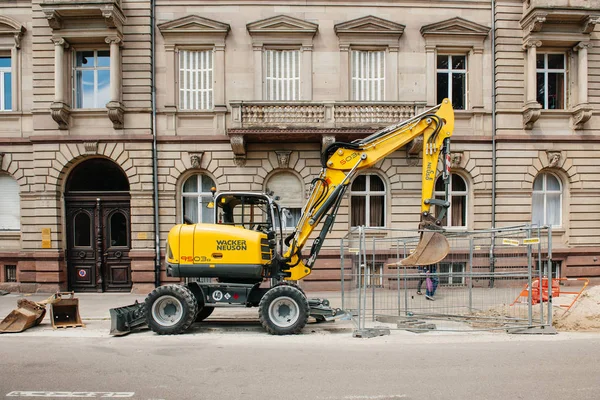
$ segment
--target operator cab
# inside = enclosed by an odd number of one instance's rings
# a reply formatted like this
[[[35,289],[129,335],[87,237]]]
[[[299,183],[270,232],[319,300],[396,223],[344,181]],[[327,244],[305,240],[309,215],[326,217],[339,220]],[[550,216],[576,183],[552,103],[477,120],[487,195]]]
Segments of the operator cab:
[[[282,234],[281,215],[282,211],[277,203],[267,194],[247,192],[240,193],[224,192],[216,195],[214,203],[215,216],[215,220],[217,224],[231,225],[264,233],[268,236],[270,240],[277,240],[281,250],[282,243]]]

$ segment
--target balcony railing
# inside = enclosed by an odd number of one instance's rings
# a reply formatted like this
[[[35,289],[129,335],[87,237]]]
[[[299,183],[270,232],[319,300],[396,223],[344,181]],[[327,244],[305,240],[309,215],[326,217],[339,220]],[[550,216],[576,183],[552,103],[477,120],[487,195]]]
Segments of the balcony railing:
[[[424,110],[425,103],[380,102],[374,103],[348,102],[306,102],[302,101],[290,102],[271,102],[259,101],[253,102],[231,101],[232,113],[232,128],[278,127],[283,128],[298,127],[329,128],[374,127],[379,127],[402,121],[410,118]]]

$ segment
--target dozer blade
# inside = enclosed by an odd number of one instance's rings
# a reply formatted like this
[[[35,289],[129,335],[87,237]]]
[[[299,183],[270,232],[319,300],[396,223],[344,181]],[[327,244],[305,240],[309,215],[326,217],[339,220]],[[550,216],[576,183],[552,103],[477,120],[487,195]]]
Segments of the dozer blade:
[[[137,328],[140,328],[146,325],[146,312],[145,303],[138,303],[137,300],[134,304],[117,308],[110,309],[111,323],[110,335],[119,336],[127,334]]]
[[[12,311],[0,324],[0,333],[16,333],[21,332],[36,325],[40,324],[44,317],[46,312],[45,305],[40,304],[26,299],[20,299],[17,303],[18,308]]]
[[[449,251],[449,243],[445,236],[440,233],[432,231],[423,231],[420,240],[414,252],[408,257],[402,260],[399,264],[405,266],[416,266],[429,265],[437,263],[445,258]]]

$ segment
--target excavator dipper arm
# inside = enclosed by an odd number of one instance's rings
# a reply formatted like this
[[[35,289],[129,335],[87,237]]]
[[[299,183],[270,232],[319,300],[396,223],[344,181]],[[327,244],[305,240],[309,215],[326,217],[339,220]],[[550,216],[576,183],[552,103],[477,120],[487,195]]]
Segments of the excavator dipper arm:
[[[440,206],[444,211],[449,205],[447,191],[445,201],[432,199],[440,153],[444,154],[444,160],[449,161],[449,145],[454,126],[454,114],[450,100],[445,99],[441,104],[401,123],[382,129],[366,138],[349,143],[334,143],[325,150],[322,156],[322,170],[318,177],[313,180],[311,193],[294,232],[285,240],[289,248],[283,257],[286,264],[283,269],[287,280],[299,280],[310,274],[318,253],[327,235],[331,230],[345,191],[352,180],[360,171],[373,167],[377,162],[419,137],[423,136],[423,152],[421,211],[421,222],[419,228],[423,231],[420,242],[412,256],[404,260],[406,265],[424,265],[437,262],[445,256],[449,249],[445,237],[434,231],[441,230],[440,221],[429,214],[432,205]],[[324,222],[320,234],[314,241],[307,259],[303,259],[302,250],[311,234],[320,222]],[[449,179],[448,168],[443,168],[443,175],[447,187]]]

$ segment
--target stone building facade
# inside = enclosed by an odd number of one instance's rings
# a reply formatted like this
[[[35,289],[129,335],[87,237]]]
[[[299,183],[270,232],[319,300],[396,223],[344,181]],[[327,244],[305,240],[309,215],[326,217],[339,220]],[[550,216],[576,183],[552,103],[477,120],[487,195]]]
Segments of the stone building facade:
[[[0,229],[0,288],[25,291],[53,291],[59,289],[148,292],[156,284],[156,243],[163,244],[170,227],[188,218],[209,223],[213,217],[205,207],[212,185],[219,190],[272,191],[291,212],[286,222],[293,226],[312,180],[320,171],[320,150],[330,142],[364,137],[377,129],[408,118],[450,96],[456,109],[456,125],[452,141],[453,205],[446,222],[450,229],[482,229],[534,222],[553,225],[554,256],[561,276],[600,276],[600,167],[595,157],[600,150],[600,123],[597,110],[600,99],[599,0],[507,0],[491,1],[380,2],[375,5],[365,0],[296,3],[280,0],[229,3],[188,0],[156,0],[153,20],[150,0],[13,0],[0,3]],[[365,224],[375,227],[415,228],[419,220],[420,176],[418,145],[396,152],[352,183],[316,269],[303,284],[308,290],[339,288],[339,240],[351,226]],[[158,225],[154,216],[154,184],[158,194]],[[163,266],[158,279],[168,282]]]

